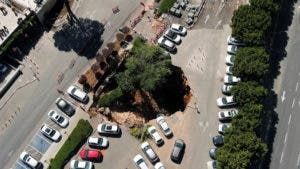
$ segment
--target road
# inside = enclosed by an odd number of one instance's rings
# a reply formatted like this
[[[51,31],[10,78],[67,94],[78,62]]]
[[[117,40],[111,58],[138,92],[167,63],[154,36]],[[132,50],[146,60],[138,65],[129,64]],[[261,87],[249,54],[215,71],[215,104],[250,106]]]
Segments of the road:
[[[51,31],[44,34],[36,45],[31,51],[23,63],[25,67],[21,76],[17,81],[3,97],[0,102],[1,108],[0,113],[1,117],[0,147],[1,151],[0,156],[0,164],[1,168],[10,168],[18,157],[20,153],[32,138],[39,127],[46,119],[46,113],[53,104],[58,95],[56,89],[61,88],[66,89],[69,84],[85,69],[89,66],[89,61],[84,57],[79,57],[73,52],[65,52],[59,51],[54,46],[52,36],[54,32]],[[102,37],[105,42],[113,38],[115,32],[119,26],[126,22],[128,17],[136,10],[140,4],[133,0],[118,0],[114,1],[106,0],[102,1],[92,0],[87,3],[84,1],[78,1],[78,5],[74,12],[78,17],[88,18],[104,22],[106,21],[106,28]],[[13,91],[28,81],[33,79],[33,72],[38,72],[39,79],[16,91],[13,96]],[[118,5],[121,12],[117,14],[112,14],[111,8]],[[57,82],[58,74],[63,74],[64,77],[60,85]],[[75,61],[74,65],[71,69],[69,65]],[[39,66],[37,67],[32,63],[35,63]],[[5,104],[8,99],[10,100]]]
[[[279,121],[277,125],[277,131],[274,142],[273,146],[273,150],[271,160],[270,169],[296,169],[300,168],[300,124],[299,122],[300,116],[300,66],[299,68],[300,59],[299,54],[300,36],[300,1],[295,4],[294,16],[293,19],[292,24],[289,28],[288,33],[289,38],[288,43],[286,50],[288,55],[282,63],[282,75],[281,80],[278,81],[279,85],[277,109],[275,110],[278,114]]]

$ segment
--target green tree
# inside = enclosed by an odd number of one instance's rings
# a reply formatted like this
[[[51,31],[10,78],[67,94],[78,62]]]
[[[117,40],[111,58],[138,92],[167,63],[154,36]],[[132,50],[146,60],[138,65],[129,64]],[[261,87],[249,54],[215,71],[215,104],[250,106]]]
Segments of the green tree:
[[[125,71],[117,74],[116,79],[119,86],[123,91],[130,92],[137,90],[148,91],[152,91],[162,84],[166,81],[167,76],[171,74],[171,60],[170,55],[165,53],[161,48],[156,46],[152,46],[144,44],[145,45],[138,45],[140,46],[133,51],[133,56],[127,59],[125,65]]]
[[[268,150],[266,144],[262,142],[262,140],[256,136],[254,132],[239,132],[241,133],[233,134],[229,133],[225,135],[225,145],[218,149],[216,158],[219,163],[218,168],[227,169],[248,169],[251,163],[265,156]]]
[[[234,117],[232,121],[232,126],[237,130],[232,132],[243,132],[250,131],[248,132],[254,131],[261,125],[262,121],[261,122],[261,117],[264,111],[263,108],[264,107],[260,104],[248,104],[239,109],[238,115]]]
[[[275,3],[274,0],[250,0],[250,5],[254,8],[255,8],[266,11],[266,12],[270,12],[271,15],[277,12],[279,8],[278,4]]]
[[[241,106],[248,104],[253,104],[258,103],[263,100],[261,99],[267,95],[267,89],[266,89],[261,85],[256,82],[252,81],[249,81],[245,82],[241,82],[236,85],[231,89],[231,93],[233,94],[234,98],[235,101]]]
[[[271,17],[269,13],[259,9],[254,8],[249,5],[243,5],[238,8],[238,10],[234,11],[234,14],[232,18],[232,35],[239,40],[240,40],[248,45],[253,46],[258,46],[263,45],[267,31],[270,27],[271,25]]]
[[[269,69],[269,56],[266,52],[264,48],[260,47],[247,47],[239,49],[239,50],[236,55],[234,62],[235,66],[234,67],[233,73],[235,76],[242,77],[247,79],[258,80],[265,76],[268,73]]]

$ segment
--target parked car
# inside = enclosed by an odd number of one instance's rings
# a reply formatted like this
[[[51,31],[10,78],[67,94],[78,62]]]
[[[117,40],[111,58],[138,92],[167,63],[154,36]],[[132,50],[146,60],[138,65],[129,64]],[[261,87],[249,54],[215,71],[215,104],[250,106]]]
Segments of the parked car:
[[[227,84],[235,84],[241,81],[242,80],[238,77],[230,75],[225,75],[224,78],[224,83]]]
[[[55,102],[58,108],[67,115],[70,116],[72,116],[75,112],[75,110],[73,106],[64,99],[59,97],[60,98],[57,98]]]
[[[41,128],[40,129],[41,133],[47,137],[48,138],[54,141],[58,141],[61,136],[60,132],[52,128],[46,124],[43,124]]]
[[[135,156],[133,160],[136,166],[140,169],[149,169],[149,168],[144,159],[140,154],[139,154]]]
[[[154,126],[150,126],[147,130],[148,130],[148,132],[157,145],[160,145],[164,143],[162,142],[164,142],[162,138],[159,134]]]
[[[211,148],[209,151],[209,155],[212,159],[216,159],[216,153],[218,148]]]
[[[64,117],[58,113],[58,112],[54,110],[50,110],[48,113],[49,118],[61,127],[63,128],[67,127],[68,123],[69,125],[69,120],[65,117]]]
[[[230,128],[230,125],[228,124],[219,124],[218,128],[218,132],[221,134],[224,134],[226,130],[226,129]]]
[[[236,54],[239,49],[239,46],[235,45],[228,45],[227,49],[227,53],[232,54]]]
[[[228,45],[232,45],[245,46],[245,44],[235,38],[231,36],[228,36],[227,41]]]
[[[171,30],[176,33],[182,36],[185,36],[187,33],[187,29],[184,27],[178,24],[172,24],[171,26]]]
[[[119,126],[118,125],[110,124],[102,123],[98,125],[97,130],[99,133],[100,134],[114,135],[118,135],[121,134],[121,130]]]
[[[91,147],[101,148],[105,148],[108,147],[109,141],[108,143],[108,139],[101,137],[89,137],[87,143],[88,141],[88,145]]]
[[[226,121],[230,120],[235,116],[238,114],[238,110],[234,109],[229,109],[231,110],[225,110],[221,111],[218,113],[218,117],[220,121]]]
[[[20,160],[24,163],[31,168],[35,168],[34,169],[38,167],[39,163],[39,162],[28,153],[25,151],[23,151],[20,155]]]
[[[172,53],[175,52],[176,52],[177,49],[176,48],[175,44],[169,40],[165,38],[163,36],[159,38],[157,42],[158,42],[159,46],[160,46],[168,51]]]
[[[8,68],[5,64],[1,63],[0,64],[0,75],[2,75],[6,73],[8,69]]]
[[[233,85],[228,85],[224,84],[222,87],[222,89],[221,89],[223,94],[228,95],[231,93],[231,88],[232,90]]]
[[[217,169],[217,161],[215,160],[211,161],[208,161],[207,164],[207,168],[210,169]]]
[[[175,144],[174,144],[172,152],[170,157],[172,161],[177,162],[179,162],[181,159],[183,155],[185,147],[185,144],[183,140],[179,139],[178,138],[175,142]]]
[[[233,68],[235,67],[231,66],[226,66],[226,70],[225,68],[226,72],[226,74],[231,75],[233,75]]]
[[[233,96],[224,96],[226,97],[221,97],[217,99],[217,106],[221,107],[220,108],[232,106],[236,105],[236,101],[235,103]]]
[[[167,29],[164,34],[163,36],[169,40],[175,43],[176,44],[180,44],[181,43],[181,39],[179,35],[171,30],[172,29]]]
[[[102,155],[100,151],[98,150],[92,150],[83,148],[80,152],[79,154],[81,159],[91,161],[99,161],[102,157]]]
[[[160,128],[163,132],[163,134],[167,137],[171,137],[173,133],[172,132],[164,118],[162,114],[159,114],[156,119],[156,121]]]
[[[222,146],[223,145],[225,141],[224,140],[224,136],[220,135],[216,135],[218,136],[214,136],[212,139],[213,143],[216,147]]]
[[[157,169],[166,169],[163,164],[164,163],[158,162],[154,165],[154,168]]]
[[[93,166],[92,162],[86,161],[76,160],[72,160],[70,164],[70,169],[92,169],[93,167]]]
[[[141,148],[144,153],[151,163],[155,163],[155,162],[159,161],[159,159],[157,155],[152,148],[148,142],[144,142],[141,144]]]
[[[79,101],[83,103],[87,103],[89,99],[88,95],[78,87],[74,85],[71,85],[68,89],[67,91],[70,96]]]
[[[234,65],[235,56],[233,55],[228,54],[225,59],[226,66],[227,65],[231,66]]]

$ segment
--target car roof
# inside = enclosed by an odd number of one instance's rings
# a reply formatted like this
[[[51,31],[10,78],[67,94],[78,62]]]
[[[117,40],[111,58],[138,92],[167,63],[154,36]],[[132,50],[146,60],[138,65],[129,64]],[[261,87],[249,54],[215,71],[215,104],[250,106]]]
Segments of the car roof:
[[[171,28],[178,29],[180,29],[178,28],[182,25],[176,24],[175,23],[171,25]]]
[[[89,137],[88,142],[93,143],[98,143],[98,139],[100,138],[93,137]]]

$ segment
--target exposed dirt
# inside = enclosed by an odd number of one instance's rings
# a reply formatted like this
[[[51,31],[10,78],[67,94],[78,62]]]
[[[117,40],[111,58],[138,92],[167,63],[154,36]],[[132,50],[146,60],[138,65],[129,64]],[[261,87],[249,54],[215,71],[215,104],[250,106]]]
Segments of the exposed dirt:
[[[130,127],[134,126],[138,126],[142,125],[145,121],[144,117],[143,117],[140,115],[136,113],[132,112],[112,112],[112,120],[117,123],[120,124]]]

